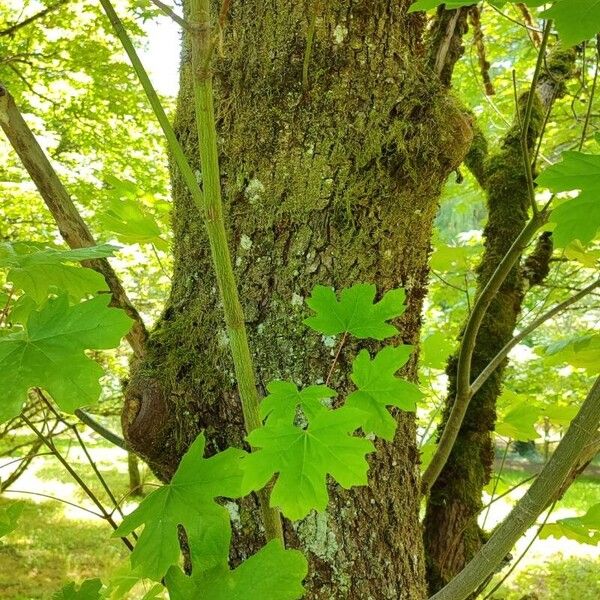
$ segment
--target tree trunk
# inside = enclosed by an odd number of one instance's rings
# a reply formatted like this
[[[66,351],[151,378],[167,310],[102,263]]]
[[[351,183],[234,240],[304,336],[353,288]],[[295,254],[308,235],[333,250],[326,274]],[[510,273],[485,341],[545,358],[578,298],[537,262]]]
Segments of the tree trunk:
[[[438,591],[463,569],[485,541],[485,533],[479,528],[478,517],[482,507],[482,492],[492,473],[494,458],[493,436],[496,420],[496,405],[502,389],[503,372],[509,360],[505,360],[472,398],[450,457],[430,492],[424,524],[428,577],[431,592]],[[516,115],[514,124],[507,133],[499,150],[488,156],[484,138],[478,135],[465,161],[487,194],[488,221],[484,231],[485,251],[478,269],[478,294],[482,291],[502,259],[527,222],[530,202],[521,146],[520,116]],[[472,360],[472,377],[473,381],[513,336],[526,289],[530,286],[541,283],[547,274],[549,260],[552,254],[552,241],[546,232],[540,236],[536,248],[527,259],[513,268],[490,305],[479,331]],[[574,51],[555,48],[545,61],[545,66],[536,87],[531,121],[527,135],[529,154],[533,158],[535,146],[542,129],[544,117],[556,98],[565,94],[564,81],[571,75],[575,56]],[[457,355],[450,358],[446,371],[449,381],[447,398],[441,428],[447,419],[456,395]],[[528,93],[520,99],[520,115],[524,114]]]
[[[304,302],[315,284],[331,285],[338,289],[360,282],[375,282],[380,292],[399,286],[406,287],[408,309],[398,323],[402,343],[418,343],[422,300],[425,296],[432,225],[442,184],[450,171],[459,165],[471,141],[471,124],[427,66],[427,55],[421,43],[424,21],[421,15],[407,15],[408,0],[300,1],[250,0],[233,3],[214,69],[222,177],[231,248],[260,387],[277,377],[306,385],[324,380],[334,353],[329,344],[301,323],[307,312]],[[204,429],[210,451],[243,444],[244,431],[224,324],[202,220],[177,173],[173,174],[174,279],[167,307],[151,335],[146,358],[133,368],[123,416],[125,437],[163,479],[169,479],[186,447]],[[398,413],[398,431],[394,443],[377,443],[378,451],[370,460],[370,488],[345,491],[333,485],[327,514],[312,514],[301,522],[285,525],[288,544],[305,550],[310,559],[309,598],[422,599],[425,595],[423,552],[419,519],[419,473],[414,414]],[[264,544],[254,498],[232,505],[234,532],[233,565]],[[188,46],[185,42],[175,128],[187,154],[198,169],[196,132],[191,97]],[[355,346],[347,346],[333,381],[342,391]],[[404,374],[412,379],[417,375],[414,357]]]

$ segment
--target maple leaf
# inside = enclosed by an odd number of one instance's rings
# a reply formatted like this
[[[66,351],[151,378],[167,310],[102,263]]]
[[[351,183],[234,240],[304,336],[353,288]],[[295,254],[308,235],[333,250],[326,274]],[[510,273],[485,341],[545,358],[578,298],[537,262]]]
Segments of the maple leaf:
[[[131,325],[131,320],[122,310],[108,307],[111,295],[101,295],[74,306],[69,306],[66,296],[50,300],[38,311],[31,311],[24,329],[0,338],[0,386],[4,393],[0,405],[0,422],[5,421],[19,414],[30,387],[44,388],[64,411],[71,412],[80,407],[94,403],[100,395],[99,379],[103,374],[103,369],[83,352],[87,349],[106,349],[116,347]]]
[[[600,0],[556,0],[550,8],[539,15],[548,19],[554,19],[561,43],[567,48],[578,44],[591,38],[600,31]]]
[[[306,577],[308,569],[307,562],[302,553],[296,550],[284,550],[279,540],[272,540],[258,552],[243,562],[232,571],[224,567],[200,572],[197,576],[194,564],[192,577],[185,576],[179,567],[172,567],[166,577],[166,582],[171,600],[194,600],[200,598],[208,600],[296,600],[304,595],[302,580]]]
[[[230,518],[228,510],[214,501],[216,497],[236,498],[241,496],[242,471],[241,460],[246,452],[232,447],[207,459],[203,458],[205,438],[202,433],[188,449],[170,483],[149,494],[132,513],[127,515],[113,535],[120,536],[127,535],[143,525],[143,530],[131,555],[131,566],[139,576],[160,581],[171,566],[178,563],[180,552],[178,527],[183,526],[186,532],[192,560],[198,569],[207,570],[227,563],[231,533]]]
[[[348,407],[359,409],[366,415],[362,425],[364,432],[371,432],[387,440],[393,439],[397,424],[395,420],[388,411],[387,406],[395,406],[404,410],[412,412],[416,410],[416,401],[423,395],[414,384],[395,376],[396,372],[406,363],[412,350],[412,346],[405,345],[395,347],[389,346],[385,347],[371,360],[369,352],[365,350],[361,350],[353,362],[353,367],[351,378],[358,388],[355,392],[351,393],[345,402]]]
[[[314,288],[311,297],[307,299],[307,304],[317,314],[304,320],[307,325],[318,332],[328,335],[336,335],[342,333],[349,333],[357,338],[370,338],[381,340],[397,334],[397,328],[385,321],[400,316],[405,310],[405,292],[402,288],[388,291],[378,303],[373,303],[376,292],[375,284],[358,284],[341,291],[339,302],[332,288],[318,285]]]
[[[243,462],[244,476],[243,489],[254,490],[262,489],[275,473],[279,474],[271,493],[270,504],[280,508],[289,519],[302,519],[313,509],[325,510],[328,500],[326,477],[328,473],[344,488],[367,484],[368,464],[364,455],[374,451],[374,445],[368,440],[350,435],[360,424],[361,414],[357,411],[343,407],[336,410],[325,410],[318,413],[305,429],[279,421],[268,421],[266,425],[251,432],[246,439],[252,446],[259,449],[246,456]]]
[[[322,401],[336,396],[337,392],[323,385],[314,385],[306,387],[300,391],[294,383],[285,381],[272,381],[266,386],[270,394],[261,401],[260,412],[262,418],[268,417],[272,419],[282,420],[292,423],[296,414],[296,407],[300,406],[308,419],[312,418],[319,412],[325,408]]]

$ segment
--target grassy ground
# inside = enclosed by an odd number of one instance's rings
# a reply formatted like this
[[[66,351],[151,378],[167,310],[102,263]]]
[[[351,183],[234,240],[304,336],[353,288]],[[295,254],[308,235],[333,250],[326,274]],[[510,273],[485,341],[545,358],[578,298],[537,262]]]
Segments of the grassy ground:
[[[45,493],[91,509],[93,505],[84,496],[79,488],[68,480],[59,464],[52,457],[40,457],[34,461],[30,470],[13,486],[13,490],[30,493],[7,493],[0,497],[0,506],[18,498],[27,504],[16,531],[0,541],[0,600],[35,600],[48,598],[70,580],[80,581],[86,578],[97,577],[105,578],[127,559],[127,551],[120,540],[111,538],[111,529],[106,523],[81,510],[57,501],[35,496],[31,492]],[[519,563],[513,574],[491,597],[495,600],[519,600],[528,594],[537,600],[597,600],[600,596],[600,548],[550,538],[535,542],[524,560]],[[90,438],[90,446],[95,460],[118,499],[128,494],[127,455]],[[596,477],[582,477],[574,484],[557,507],[550,520],[582,514],[593,504],[600,502],[600,479]],[[108,506],[108,500],[80,449],[68,441],[61,442],[60,449]],[[528,487],[524,485],[505,499],[493,504],[486,525],[491,528],[508,513],[512,504]],[[498,494],[530,475],[526,471],[510,470],[503,474]],[[516,558],[532,538],[534,529],[521,539],[514,554]],[[5,459],[0,460],[0,478],[3,474],[1,466]]]

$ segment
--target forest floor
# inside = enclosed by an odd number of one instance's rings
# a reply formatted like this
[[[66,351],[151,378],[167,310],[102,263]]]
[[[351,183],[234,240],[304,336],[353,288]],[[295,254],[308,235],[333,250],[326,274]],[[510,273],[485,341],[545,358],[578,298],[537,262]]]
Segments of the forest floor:
[[[99,577],[104,579],[127,561],[127,551],[120,540],[112,537],[109,525],[91,514],[73,506],[35,494],[45,494],[93,510],[93,506],[74,483],[68,482],[60,466],[52,457],[43,456],[35,459],[29,470],[0,499],[0,505],[18,499],[25,502],[25,508],[17,529],[0,542],[0,599],[5,600],[33,600],[48,598],[68,581]],[[528,593],[538,600],[597,600],[600,596],[600,548],[563,539],[535,539],[526,555],[517,565],[514,571],[490,598],[496,600],[519,600]],[[123,509],[126,513],[133,507],[132,498],[128,496],[129,482],[126,453],[100,443],[90,443],[91,454],[117,499],[124,498]],[[579,479],[570,489],[551,515],[550,522],[563,517],[581,515],[592,505],[600,502],[600,480],[595,473]],[[108,501],[79,447],[65,445],[61,449],[83,477],[93,488],[108,506]],[[489,514],[481,516],[489,530],[509,512],[513,502],[523,493],[527,486],[523,486],[491,505]],[[528,476],[527,472],[512,465],[504,471],[496,493],[501,493]],[[537,528],[531,528],[518,544],[513,556],[517,559],[534,537]],[[146,472],[142,472],[142,479],[152,484],[153,478]],[[499,575],[481,597],[485,597],[499,580]],[[5,457],[0,460],[0,467],[11,459]],[[144,593],[136,593],[132,598],[140,598]]]

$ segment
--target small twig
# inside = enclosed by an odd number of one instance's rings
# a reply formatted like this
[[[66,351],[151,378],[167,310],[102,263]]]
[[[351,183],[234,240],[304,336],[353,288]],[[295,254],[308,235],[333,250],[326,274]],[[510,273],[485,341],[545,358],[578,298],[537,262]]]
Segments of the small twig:
[[[150,2],[159,8],[165,15],[169,17],[180,26],[187,31],[191,30],[190,24],[184,19],[176,13],[175,13],[171,7],[164,3],[160,0],[150,0]]]
[[[329,383],[332,375],[340,355],[342,349],[344,345],[347,338],[347,332],[345,332],[341,340],[332,364],[329,370],[325,383],[326,387]]]
[[[592,292],[600,286],[600,279],[593,283],[569,298],[554,307],[534,320],[518,334],[509,341],[505,345],[476,378],[470,387],[470,394],[474,395],[482,386],[508,355],[513,348],[521,341],[545,322],[580,300]]]
[[[11,26],[4,30],[0,31],[0,37],[4,36],[8,36],[13,34],[20,29],[26,26],[39,19],[44,17],[51,12],[55,10],[68,3],[71,0],[58,0],[57,2],[51,5],[28,18]]]
[[[116,523],[109,512],[105,508],[102,503],[91,489],[79,475],[71,466],[58,450],[52,441],[45,436],[26,416],[22,415],[22,419],[43,442],[71,476],[85,493],[92,502],[96,505],[102,516],[111,526],[115,531],[118,527]],[[133,546],[127,537],[123,536],[121,539],[127,548],[132,551]]]
[[[596,61],[592,87],[590,92],[590,96],[588,101],[588,105],[585,118],[580,140],[578,148],[578,151],[581,151],[586,140],[593,104],[597,87],[597,83],[599,70],[599,61],[598,52],[600,52],[600,48],[598,48],[596,57]]]
[[[74,414],[86,425],[105,439],[123,450],[129,451],[129,448],[125,440],[102,425],[87,413],[80,409],[76,409]]]
[[[60,498],[50,495],[39,492],[30,491],[22,490],[6,489],[1,492],[6,494],[7,492],[21,494],[25,494],[37,496],[46,498],[58,501],[91,514],[99,518],[104,519],[104,515],[82,506],[64,499],[65,498]]]
[[[530,158],[529,145],[529,128],[531,121],[533,110],[534,99],[536,96],[536,88],[541,72],[544,63],[546,50],[550,34],[553,21],[548,19],[545,27],[543,36],[538,53],[534,74],[532,79],[529,93],[527,97],[527,102],[521,126],[521,134],[520,139],[528,191],[531,207],[534,214],[538,213],[538,208],[536,203],[534,181],[532,163]]]
[[[513,563],[508,571],[502,578],[482,600],[488,600],[495,593],[514,571],[519,564],[529,551],[539,536],[543,528],[546,524],[556,505],[557,501],[555,501],[548,511],[541,525],[537,529],[532,538],[518,558]]]

